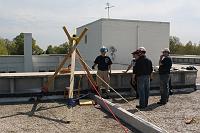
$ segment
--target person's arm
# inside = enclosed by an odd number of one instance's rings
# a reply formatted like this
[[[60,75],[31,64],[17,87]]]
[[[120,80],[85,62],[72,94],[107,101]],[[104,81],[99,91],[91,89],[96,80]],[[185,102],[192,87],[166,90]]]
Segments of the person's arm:
[[[162,64],[162,60],[164,56],[165,55],[161,55],[159,61],[159,66],[164,65]]]
[[[130,64],[127,69],[128,70],[122,72],[126,73],[130,70],[133,65],[134,64]]]
[[[110,58],[108,56],[109,59],[109,63],[108,68],[110,75],[111,73],[111,68],[112,62]]]
[[[136,78],[135,79],[137,70],[138,65],[137,61],[133,67],[133,72],[132,79],[134,83],[137,81],[135,80]]]
[[[92,69],[96,69],[95,68],[97,64],[95,62],[94,65],[93,64]]]
[[[133,74],[132,77],[132,83],[135,84],[136,84],[136,81],[137,83],[135,76],[136,78],[136,74]]]
[[[111,65],[109,65],[108,68],[109,73],[111,74]]]
[[[96,57],[96,58],[92,67],[92,69],[96,69],[95,68],[98,63],[99,57]]]

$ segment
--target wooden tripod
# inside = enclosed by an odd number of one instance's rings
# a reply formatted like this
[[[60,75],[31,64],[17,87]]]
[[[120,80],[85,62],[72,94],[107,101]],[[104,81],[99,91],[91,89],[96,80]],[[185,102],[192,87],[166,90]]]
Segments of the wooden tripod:
[[[52,84],[55,78],[58,74],[58,73],[64,65],[67,60],[71,57],[71,70],[70,81],[69,98],[73,98],[74,79],[75,63],[76,54],[78,56],[80,63],[86,72],[89,78],[93,85],[97,86],[95,81],[89,71],[87,66],[83,60],[83,59],[77,47],[80,41],[83,37],[87,31],[88,30],[86,27],[80,35],[79,37],[74,36],[70,36],[70,35],[65,26],[64,25],[63,29],[69,41],[70,50],[68,54],[67,53],[62,61],[58,66],[54,74],[49,78],[48,79],[47,83],[42,87],[42,91],[46,93]]]

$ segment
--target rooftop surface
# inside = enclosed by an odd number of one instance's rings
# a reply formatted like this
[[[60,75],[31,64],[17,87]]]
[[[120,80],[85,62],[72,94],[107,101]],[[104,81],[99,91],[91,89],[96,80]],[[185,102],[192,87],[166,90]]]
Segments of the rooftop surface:
[[[110,116],[103,112],[100,108],[96,108],[93,106],[77,106],[73,108],[69,109],[65,103],[61,103],[53,101],[52,102],[33,104],[25,104],[3,105],[0,106],[0,132],[3,133],[41,133],[79,133],[120,133],[124,132],[118,123]],[[130,129],[128,133],[131,133]],[[67,122],[70,121],[70,123]]]
[[[108,114],[102,111],[101,108],[97,108],[93,106],[77,106],[71,109],[67,107],[66,103],[53,101],[47,101],[49,102],[35,103],[28,103],[24,104],[20,103],[12,104],[4,104],[0,105],[0,132],[5,133],[9,132],[12,133],[23,133],[27,132],[32,133],[39,132],[37,133],[48,132],[56,132],[60,133],[64,132],[77,133],[91,133],[95,132],[100,133],[120,133],[124,131],[115,120]],[[141,112],[149,117],[153,121],[149,121],[166,130],[170,133],[199,133],[200,127],[200,90],[196,91],[186,91],[183,93],[177,93],[171,96],[168,103],[163,106],[159,106],[155,103],[159,101],[159,96],[150,96],[149,103],[149,107],[145,110]],[[136,110],[134,106],[138,104],[138,100],[131,98],[129,100],[129,104],[125,103],[122,99],[116,98],[111,100],[112,102],[118,105],[132,113],[148,121],[149,119]],[[173,66],[177,68],[189,66],[187,65],[178,65],[174,64]],[[197,79],[197,83],[200,83],[200,72],[198,72]],[[192,120],[190,124],[185,123],[187,119]],[[195,66],[199,71],[200,66]],[[72,121],[69,124],[68,121]]]

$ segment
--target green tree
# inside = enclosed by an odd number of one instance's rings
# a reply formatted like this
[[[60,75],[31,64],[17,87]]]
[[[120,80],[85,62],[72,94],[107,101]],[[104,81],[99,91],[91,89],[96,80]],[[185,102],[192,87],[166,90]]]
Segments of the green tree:
[[[22,33],[19,34],[21,35],[16,36],[13,40],[15,44],[14,48],[15,50],[16,51],[12,51],[14,52],[10,54],[19,55],[23,55],[24,53],[24,34]]]
[[[47,47],[46,54],[56,54],[53,52],[55,52],[53,47],[54,46],[50,45]]]
[[[191,41],[190,41],[185,45],[183,54],[185,54],[190,55],[194,53],[194,49],[195,45],[194,47]]]
[[[200,55],[200,43],[197,45],[195,42],[194,45],[191,41],[187,41],[189,42],[185,44],[185,45],[181,43],[179,38],[174,36],[170,36],[169,46],[172,54],[176,54],[187,55]]]
[[[8,56],[9,55],[16,52],[15,49],[16,44],[14,42],[7,39],[5,39],[5,44],[8,52]]]
[[[18,55],[23,55],[24,53],[24,34],[22,33],[19,34],[21,35],[16,36],[13,40],[15,44],[13,45],[14,51],[13,50],[11,54]],[[39,55],[44,53],[44,51],[37,45],[36,44],[36,40],[32,38],[32,51],[33,55]]]
[[[6,44],[4,39],[0,38],[0,55],[8,55],[8,51],[6,47]]]
[[[170,36],[169,41],[169,47],[172,54],[178,53],[178,51],[182,44],[181,43],[179,38],[175,36]]]
[[[69,47],[68,43],[64,43],[58,46],[54,46],[54,47],[51,45],[49,45],[46,51],[46,54],[67,54],[69,51]]]
[[[39,55],[44,54],[43,48],[42,50],[38,45],[33,45],[33,49],[31,50],[33,50],[32,54],[35,55]]]

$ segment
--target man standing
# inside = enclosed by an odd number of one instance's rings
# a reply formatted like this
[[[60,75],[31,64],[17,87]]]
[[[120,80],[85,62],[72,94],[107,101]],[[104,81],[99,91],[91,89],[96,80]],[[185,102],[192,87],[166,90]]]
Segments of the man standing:
[[[134,72],[134,68],[136,61],[139,57],[138,54],[140,53],[137,51],[135,51],[131,53],[133,57],[133,60],[132,58],[131,62],[126,71],[122,71],[125,73],[127,73],[131,68],[132,66]],[[134,81],[136,81],[136,76],[132,77],[134,76],[132,75],[130,83],[132,87],[133,90],[134,88],[136,95],[136,99],[140,98],[139,97],[139,95],[137,89],[137,83]],[[134,77],[135,79],[133,79]]]
[[[139,54],[138,53],[139,57],[136,61],[136,65],[135,63],[133,74],[137,77],[137,87],[139,95],[139,105],[136,105],[136,108],[141,109],[143,109],[147,107],[148,106],[148,102],[150,86],[150,76],[153,70],[152,65],[152,64],[151,60],[147,58],[145,54],[146,54],[146,49],[144,47],[140,47],[138,50]]]
[[[107,54],[108,50],[107,48],[103,46],[100,50],[101,55],[97,56],[94,62],[94,66],[93,64],[92,69],[95,69],[95,66],[98,65],[98,68],[97,75],[101,77],[102,78],[101,80],[98,76],[97,79],[97,84],[99,88],[100,92],[102,88],[103,90],[103,87],[105,87],[107,95],[110,92],[109,87],[109,86],[105,84],[102,80],[102,79],[108,84],[110,84],[110,78],[109,74],[111,74],[111,66],[112,62],[110,58],[107,55],[106,57],[106,52]]]
[[[172,66],[172,60],[170,56],[169,57],[170,51],[168,48],[166,48],[162,51],[162,55],[160,56],[159,65],[159,70],[160,84],[160,88],[161,98],[159,102],[157,103],[163,105],[167,103],[168,102],[169,94],[169,86],[170,74],[170,70]]]

